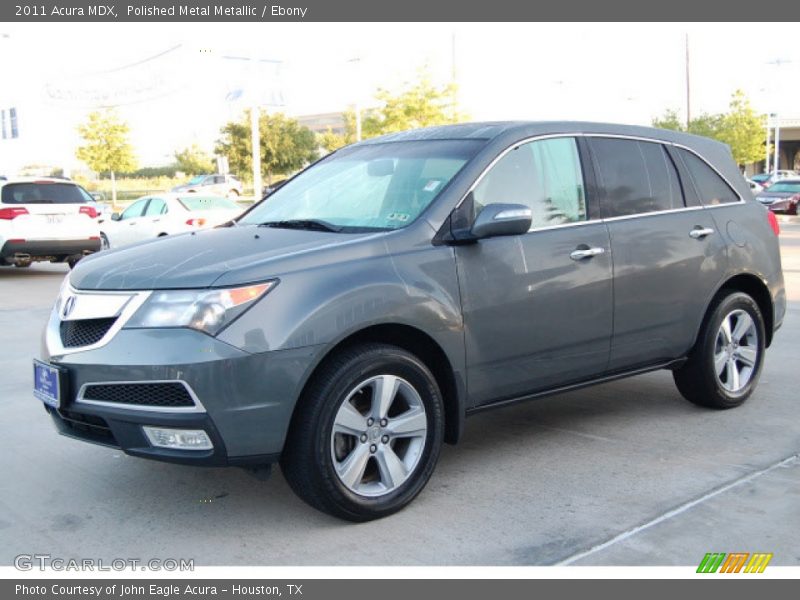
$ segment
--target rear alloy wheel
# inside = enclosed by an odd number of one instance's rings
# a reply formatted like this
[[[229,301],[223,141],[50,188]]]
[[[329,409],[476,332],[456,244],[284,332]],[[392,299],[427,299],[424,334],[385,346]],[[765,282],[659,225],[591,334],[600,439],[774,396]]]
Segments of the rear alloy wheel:
[[[290,485],[299,496],[314,507],[335,516],[354,521],[365,521],[386,516],[404,507],[422,490],[435,467],[443,437],[443,409],[441,396],[435,378],[419,359],[401,348],[382,344],[366,344],[342,351],[328,361],[316,375],[295,414],[281,461],[282,469]]]
[[[763,318],[758,306],[752,298],[744,293],[735,292],[722,298],[711,313],[686,364],[674,372],[676,384],[683,396],[699,405],[715,408],[732,408],[740,405],[748,398],[756,386],[763,363],[765,332]]]

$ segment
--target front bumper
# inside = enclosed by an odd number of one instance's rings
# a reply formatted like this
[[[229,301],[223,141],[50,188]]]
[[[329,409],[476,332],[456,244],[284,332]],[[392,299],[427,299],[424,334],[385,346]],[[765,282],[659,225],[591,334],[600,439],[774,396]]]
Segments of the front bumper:
[[[266,464],[277,461],[281,453],[295,404],[309,371],[318,358],[319,346],[251,354],[204,334],[188,329],[122,329],[100,347],[51,355],[45,338],[42,353],[43,359],[67,369],[67,383],[59,410],[46,407],[60,433],[73,438],[118,448],[130,455],[177,463],[213,466]],[[121,384],[161,382],[183,382],[198,402],[191,408],[178,408],[128,405],[113,401],[86,401],[83,394],[89,384]],[[143,432],[142,425],[204,430],[213,443],[213,450],[172,450],[151,446]]]

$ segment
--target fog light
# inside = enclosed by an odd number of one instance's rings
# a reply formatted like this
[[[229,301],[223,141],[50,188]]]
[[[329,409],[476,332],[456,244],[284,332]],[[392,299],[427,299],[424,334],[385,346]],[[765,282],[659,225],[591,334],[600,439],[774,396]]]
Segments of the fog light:
[[[200,430],[173,429],[148,426],[143,426],[144,432],[152,446],[156,447],[187,450],[209,450],[213,449],[213,445],[205,431]]]

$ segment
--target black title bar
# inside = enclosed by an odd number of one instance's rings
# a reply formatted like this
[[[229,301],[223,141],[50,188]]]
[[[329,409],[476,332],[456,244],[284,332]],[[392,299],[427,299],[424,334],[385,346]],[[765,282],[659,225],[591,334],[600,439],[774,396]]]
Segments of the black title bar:
[[[383,2],[379,0],[287,0],[279,2],[244,0],[196,1],[146,0],[122,3],[115,2],[101,3],[76,0],[33,0],[26,2],[4,0],[0,5],[0,21],[15,22],[93,22],[196,22],[213,21],[236,22],[286,22],[290,21],[329,22],[414,22],[593,21],[696,21],[700,22],[739,21],[797,20],[800,15],[800,3],[787,0],[763,0],[757,4],[735,0],[728,2],[699,2],[695,0],[671,0],[667,2],[643,2],[639,0],[572,0],[567,2],[504,0],[479,1],[451,0],[404,0],[400,2]]]

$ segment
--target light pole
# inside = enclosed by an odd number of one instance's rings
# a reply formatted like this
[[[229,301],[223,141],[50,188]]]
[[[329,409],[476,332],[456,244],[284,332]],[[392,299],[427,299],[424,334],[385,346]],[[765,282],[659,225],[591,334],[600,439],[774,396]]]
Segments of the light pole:
[[[770,119],[772,118],[772,114],[767,114],[765,119],[766,125],[766,131],[765,154],[765,165],[764,172],[769,174],[770,170],[770,137],[771,139],[770,130]]]
[[[356,82],[355,87],[356,87],[354,100],[354,104],[356,135],[356,142],[360,142],[362,138],[362,124],[360,102],[360,65],[361,57],[356,57],[346,61],[353,64],[356,74],[355,78]]]
[[[253,187],[254,200],[257,201],[261,198],[262,188],[260,143],[260,107],[263,102],[262,98],[264,90],[264,74],[259,72],[259,67],[268,66],[276,70],[276,84],[277,82],[277,71],[283,61],[255,57],[254,50],[250,56],[223,56],[223,60],[245,61],[248,80],[245,86],[245,95],[250,104],[250,122]]]
[[[774,116],[775,118],[775,145],[773,165],[773,173],[777,173],[780,168],[780,156],[779,152],[780,140],[780,124],[777,112]]]
[[[780,124],[778,115],[778,111],[777,111],[771,115],[774,119],[775,135],[775,145],[773,167],[773,173],[777,173],[780,168],[780,152],[779,148],[780,142]],[[772,61],[768,61],[766,64],[777,66],[778,74],[781,66],[792,63],[792,61],[790,60],[778,58]],[[775,77],[775,81],[779,83],[781,82],[780,77]]]

